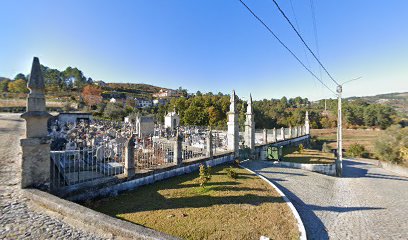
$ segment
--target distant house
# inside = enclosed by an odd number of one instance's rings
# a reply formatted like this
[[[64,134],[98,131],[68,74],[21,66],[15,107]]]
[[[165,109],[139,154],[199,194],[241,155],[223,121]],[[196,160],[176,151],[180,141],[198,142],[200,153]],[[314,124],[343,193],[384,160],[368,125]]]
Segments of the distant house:
[[[165,105],[168,101],[165,99],[161,98],[159,99],[155,99],[152,101],[154,106]]]
[[[107,85],[104,81],[100,80],[98,81],[94,81],[93,84],[101,87],[106,87]]]
[[[160,98],[162,98],[178,96],[177,93],[177,91],[169,89],[163,90],[164,89],[159,89],[161,90],[157,93],[155,93],[154,92],[153,97]]]
[[[152,100],[147,99],[143,98],[135,98],[134,101],[135,99],[135,104],[136,108],[145,108],[152,107],[153,105],[153,104]]]

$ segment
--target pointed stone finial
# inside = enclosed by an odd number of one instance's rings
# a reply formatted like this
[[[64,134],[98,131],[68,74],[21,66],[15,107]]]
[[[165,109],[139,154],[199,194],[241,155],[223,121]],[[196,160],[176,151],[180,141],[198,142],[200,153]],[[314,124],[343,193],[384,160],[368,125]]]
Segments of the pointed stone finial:
[[[247,112],[247,114],[253,114],[253,110],[252,105],[253,101],[252,103],[252,97],[250,93],[250,97],[248,101]]]
[[[44,81],[41,69],[41,66],[38,57],[34,57],[31,72],[30,77],[28,81],[27,87],[31,90],[31,93],[44,93],[45,87]]]
[[[233,90],[230,100],[230,112],[236,112],[236,97],[235,90]]]
[[[233,102],[235,102],[235,96],[236,98],[235,90],[233,90],[230,100],[231,104]]]
[[[308,110],[307,112],[306,110],[306,114],[305,119],[308,120],[309,120]]]

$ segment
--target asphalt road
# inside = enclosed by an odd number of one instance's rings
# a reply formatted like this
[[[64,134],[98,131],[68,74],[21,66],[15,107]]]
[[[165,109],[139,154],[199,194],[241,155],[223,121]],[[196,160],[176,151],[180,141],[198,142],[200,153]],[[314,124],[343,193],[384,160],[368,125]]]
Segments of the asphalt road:
[[[306,228],[308,239],[408,239],[408,178],[400,176],[376,166],[368,162],[345,160],[343,165],[344,177],[338,178],[304,170],[279,167],[270,162],[260,161],[251,161],[243,164],[247,167],[269,179],[283,191],[292,202],[298,211]]]

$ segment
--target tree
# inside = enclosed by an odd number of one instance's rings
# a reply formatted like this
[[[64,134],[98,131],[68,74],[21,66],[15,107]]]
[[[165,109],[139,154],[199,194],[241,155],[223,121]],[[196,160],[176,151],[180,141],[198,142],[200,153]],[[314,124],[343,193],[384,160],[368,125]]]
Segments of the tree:
[[[15,80],[22,79],[26,81],[27,81],[27,80],[26,76],[22,73],[20,73],[16,75],[14,79]]]
[[[98,104],[102,102],[102,95],[101,97],[102,90],[100,87],[93,85],[87,85],[83,88],[82,95],[83,99],[85,103],[88,107],[96,106]]]
[[[8,84],[8,88],[9,92],[16,93],[28,93],[29,91],[27,87],[27,82],[23,79],[17,79],[19,80],[11,81]]]
[[[108,102],[104,110],[104,117],[113,120],[121,120],[125,117],[126,113],[121,104],[112,103]]]
[[[62,74],[64,78],[65,85],[69,88],[75,87],[76,88],[80,89],[86,85],[86,78],[83,74],[82,71],[77,68],[68,67],[65,71],[62,72]]]
[[[8,92],[8,85],[10,81],[9,79],[5,79],[1,81],[0,82],[0,92]]]

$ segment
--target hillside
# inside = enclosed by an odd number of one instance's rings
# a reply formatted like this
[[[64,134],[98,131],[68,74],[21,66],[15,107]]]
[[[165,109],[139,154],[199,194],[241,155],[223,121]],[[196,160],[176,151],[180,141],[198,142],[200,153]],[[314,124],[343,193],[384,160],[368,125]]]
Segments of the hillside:
[[[404,92],[400,93],[393,93],[381,94],[373,96],[353,97],[347,98],[347,100],[351,100],[351,101],[355,100],[360,99],[369,103],[378,103],[388,105],[394,108],[399,112],[405,115],[406,116],[408,116],[408,92]]]
[[[164,88],[147,84],[139,83],[107,83],[107,87],[105,87],[105,90],[108,90],[117,92],[130,93],[134,96],[150,96],[150,98],[153,93],[158,93],[161,89],[165,90],[168,88]]]

